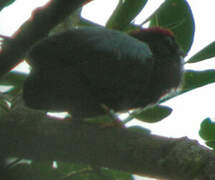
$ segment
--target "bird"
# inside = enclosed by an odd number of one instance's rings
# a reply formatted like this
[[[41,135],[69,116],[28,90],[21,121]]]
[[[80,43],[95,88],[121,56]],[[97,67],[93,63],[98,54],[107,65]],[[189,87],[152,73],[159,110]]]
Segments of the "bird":
[[[107,112],[103,107],[107,107],[115,112],[124,112],[138,108],[144,108],[149,105],[157,103],[161,98],[173,89],[175,89],[179,86],[182,79],[183,71],[183,53],[175,39],[174,35],[170,30],[159,27],[142,28],[126,33],[103,27],[79,27],[46,37],[34,45],[28,53],[28,62],[32,68],[30,73],[24,82],[23,91],[23,98],[26,106],[34,109],[48,111],[66,111],[71,113],[72,117],[77,117],[78,119],[91,118],[103,115]]]

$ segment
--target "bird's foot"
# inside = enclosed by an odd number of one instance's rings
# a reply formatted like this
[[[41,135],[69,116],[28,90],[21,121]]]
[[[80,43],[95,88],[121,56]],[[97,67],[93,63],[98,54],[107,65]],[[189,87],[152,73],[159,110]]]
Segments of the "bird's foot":
[[[106,113],[106,115],[112,120],[110,121],[105,123],[104,126],[105,127],[121,127],[125,128],[125,125],[124,124],[119,117],[114,111],[115,110],[110,109],[109,107],[104,104],[101,104],[101,106]]]

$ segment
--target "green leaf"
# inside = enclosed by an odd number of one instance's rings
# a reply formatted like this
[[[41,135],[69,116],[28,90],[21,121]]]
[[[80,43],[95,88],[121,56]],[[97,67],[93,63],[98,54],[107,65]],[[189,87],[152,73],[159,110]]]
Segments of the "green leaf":
[[[22,163],[18,163],[17,165],[13,166],[9,169],[8,168],[8,173],[9,177],[7,179],[26,180],[30,180],[28,179],[35,180],[57,180],[61,178],[62,177],[55,169],[51,167],[51,163],[34,163],[30,164]]]
[[[199,133],[200,137],[207,141],[215,141],[215,122],[214,122],[209,118],[207,118],[203,120],[200,127]]]
[[[28,74],[20,72],[12,71],[8,73],[1,79],[0,80],[0,85],[12,85],[17,86],[23,83]]]
[[[86,165],[82,164],[70,163],[61,162],[57,162],[58,166],[57,171],[64,176],[61,176],[65,179],[68,179],[89,180],[87,179],[92,180],[90,179],[97,180],[105,179],[112,180],[116,180],[114,179],[121,180],[132,180],[132,175],[128,173],[114,170],[112,170],[105,168],[93,167]]]
[[[22,89],[24,81],[28,74],[20,72],[12,71],[8,73],[1,79],[0,80],[0,85],[11,86],[12,84],[13,88],[12,88],[7,92],[11,95],[15,95]]]
[[[188,52],[193,42],[194,33],[195,29],[194,21],[193,17],[192,12],[189,5],[186,0],[166,0],[160,7],[152,17],[150,22],[150,26],[158,26],[170,29],[174,34],[176,38],[176,39],[180,46],[184,51],[186,53]]]
[[[187,62],[188,63],[193,63],[197,62],[210,58],[215,57],[215,41],[211,43],[201,50],[196,54],[190,58]]]
[[[147,2],[147,0],[120,0],[115,10],[109,19],[106,25],[106,27],[113,29],[115,29],[122,30],[126,28],[130,23],[140,12],[143,8]]]
[[[215,82],[215,70],[196,71],[192,70],[186,70],[184,74],[184,79],[182,85],[182,90],[183,92],[195,89],[196,88],[204,86],[211,83]]]
[[[0,118],[2,114],[3,115],[6,113],[10,112],[10,107],[6,100],[3,98],[1,98],[0,101]]]
[[[182,83],[180,87],[176,92],[177,93],[171,94],[163,98],[159,101],[161,103],[162,101],[162,103],[167,101],[188,91],[194,90],[195,89],[215,82],[215,69],[211,69],[202,71],[189,70],[185,70],[183,79]]]
[[[133,116],[139,120],[146,122],[151,123],[157,122],[163,119],[169,115],[171,114],[172,110],[171,108],[166,106],[160,105],[155,105],[157,106],[152,106],[145,109],[143,111],[136,115]]]
[[[148,136],[151,132],[151,130],[147,128],[145,128],[141,126],[132,126],[127,129],[135,132],[138,132],[144,134],[148,134]]]
[[[93,179],[97,180],[98,179],[97,175],[93,172],[93,168],[92,167],[88,165],[75,163],[61,162],[57,162],[57,168],[56,170],[60,175],[61,173],[62,179],[66,179],[83,180]]]
[[[215,150],[215,141],[207,141],[206,144],[208,146],[214,149],[212,150]]]
[[[112,174],[112,176],[113,176],[115,180],[117,179],[118,180],[133,180],[132,175],[130,173],[119,171],[108,169],[103,169],[103,172],[108,171],[108,173]]]

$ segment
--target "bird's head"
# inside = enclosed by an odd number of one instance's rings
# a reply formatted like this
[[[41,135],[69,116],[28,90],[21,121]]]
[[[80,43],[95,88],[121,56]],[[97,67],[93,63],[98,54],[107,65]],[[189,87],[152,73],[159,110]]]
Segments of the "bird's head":
[[[173,32],[167,29],[166,29],[159,27],[151,27],[153,28],[140,29],[130,32],[130,34],[129,35],[147,44],[151,50],[153,54],[156,58],[159,57],[169,57],[173,55],[180,56],[184,56],[184,52],[182,50],[178,45],[175,39]]]

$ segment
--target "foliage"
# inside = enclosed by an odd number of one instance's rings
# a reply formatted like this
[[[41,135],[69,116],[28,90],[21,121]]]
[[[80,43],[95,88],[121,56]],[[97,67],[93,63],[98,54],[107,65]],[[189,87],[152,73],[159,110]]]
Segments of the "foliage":
[[[189,59],[188,62],[189,63],[193,63],[208,59],[209,58],[211,58],[215,56],[215,43],[214,41],[208,45],[201,50],[196,54]]]
[[[94,167],[86,167],[82,165],[61,163],[62,162],[57,162],[57,167],[53,168],[52,162],[44,163],[40,164],[35,162],[28,163],[20,161],[13,161],[4,169],[6,174],[13,171],[14,178],[23,180],[28,179],[30,175],[33,179],[86,179],[132,179],[131,175],[126,173],[118,172],[106,169],[102,169]],[[147,20],[151,26],[159,26],[167,28],[174,32],[176,38],[183,50],[187,54],[193,42],[195,28],[193,15],[190,7],[186,0],[166,0]],[[116,29],[126,32],[132,29],[139,28],[138,25],[133,24],[133,21],[140,11],[144,11],[145,5],[147,4],[147,0],[119,0],[118,5],[108,21],[106,27]],[[1,96],[0,107],[0,113],[4,113],[8,111],[9,108],[7,102],[11,103],[10,99],[17,96],[22,90],[22,84],[26,76],[27,75],[13,70],[0,80],[0,85],[9,85],[13,87],[4,93],[4,96]],[[185,70],[184,80],[181,89],[177,92],[177,96],[188,91],[204,86],[215,81],[215,70],[196,71],[192,70]],[[135,118],[147,122],[156,122],[161,120],[170,114],[172,111],[171,107],[162,106],[158,104],[148,109],[135,111],[131,113],[129,117],[124,121],[126,122]],[[202,121],[200,133],[201,137],[206,140],[208,145],[214,149],[215,145],[214,123],[209,119]],[[187,63],[195,63],[215,56],[215,44],[213,42],[210,44],[188,60]],[[93,26],[97,25],[95,23],[88,21],[79,16],[78,15],[79,20],[73,26],[84,25]],[[7,0],[4,4],[0,5],[0,9],[4,8],[15,1]],[[162,102],[170,99],[176,96],[170,96],[163,99]],[[138,127],[134,127],[135,130],[140,130],[145,133],[147,130],[142,130]]]
[[[199,134],[206,142],[206,144],[214,149],[215,147],[215,122],[213,122],[210,118],[206,118],[206,119],[202,121],[201,126],[201,130],[200,128]]]
[[[16,1],[14,0],[1,0],[0,5],[0,11],[4,8],[10,5]]]

